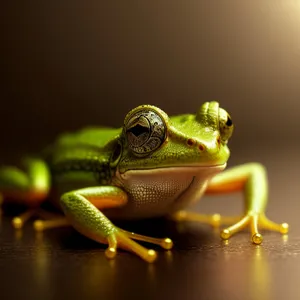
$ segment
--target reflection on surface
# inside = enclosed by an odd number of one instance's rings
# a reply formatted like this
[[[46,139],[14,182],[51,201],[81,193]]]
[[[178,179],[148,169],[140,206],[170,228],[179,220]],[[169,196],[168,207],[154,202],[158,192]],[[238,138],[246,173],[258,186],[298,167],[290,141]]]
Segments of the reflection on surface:
[[[222,278],[220,281],[220,286],[226,290],[230,290],[233,294],[237,291],[246,290],[249,298],[254,300],[258,299],[271,300],[271,278],[269,262],[268,258],[263,247],[259,245],[255,246],[251,245],[232,245],[229,240],[221,242],[223,247],[225,263],[221,261],[221,266],[219,270],[222,274]]]
[[[23,229],[21,228],[19,229],[14,229],[14,233],[15,241],[17,242],[21,241],[21,240],[23,236]]]
[[[299,258],[299,238],[291,247],[291,241],[295,241],[292,235],[287,242],[287,236],[283,236],[283,242],[279,242],[280,237],[274,234],[274,244],[271,234],[262,246],[253,246],[249,241],[248,233],[238,235],[233,239],[222,241],[208,229],[197,226],[186,226],[185,233],[169,232],[174,241],[174,248],[171,252],[157,248],[158,258],[154,264],[148,264],[131,253],[120,250],[115,260],[107,260],[104,253],[106,247],[87,239],[71,229],[50,230],[36,234],[31,226],[27,226],[21,231],[16,231],[11,227],[10,218],[3,217],[3,223],[2,238],[4,242],[0,248],[1,283],[2,295],[9,296],[3,299],[44,299],[132,299],[139,296],[143,299],[239,299],[252,300],[261,299],[266,300],[283,299],[278,293],[284,285],[284,294],[289,295],[296,292],[290,288],[297,280],[300,271],[295,259]],[[289,263],[291,272],[284,270]],[[18,288],[14,285],[18,281]]]
[[[286,245],[288,242],[288,234],[283,234],[285,235],[282,235],[283,244]]]
[[[32,265],[35,281],[37,292],[40,292],[41,296],[45,291],[51,291],[51,285],[52,281],[50,279],[50,275],[51,273],[49,269],[50,263],[52,258],[49,254],[49,249],[46,244],[44,240],[43,232],[36,232],[35,237],[34,258],[35,256],[34,264]]]
[[[251,296],[253,300],[259,299],[270,300],[271,298],[271,294],[270,269],[269,262],[266,256],[265,249],[261,246],[255,246],[255,250],[254,250],[250,265],[249,276],[250,274],[249,283],[249,288],[251,291]]]
[[[168,250],[164,252],[164,257],[166,261],[168,264],[172,264],[173,260],[173,255],[172,250]]]
[[[26,226],[22,229],[16,230],[11,227],[9,218],[4,218],[5,235],[10,237],[13,242],[12,255],[16,268],[10,266],[10,276],[14,278],[14,270],[18,269],[17,276],[24,286],[31,286],[27,291],[26,297],[33,299],[56,299],[67,291],[66,298],[75,298],[80,295],[82,299],[98,298],[107,299],[127,293],[139,294],[146,290],[148,294],[156,290],[160,284],[160,271],[157,267],[162,261],[170,270],[174,268],[173,252],[157,249],[159,256],[157,263],[149,264],[130,252],[119,250],[115,259],[108,260],[104,253],[106,247],[90,240],[81,235],[72,229],[56,230],[49,230],[42,232],[35,232],[31,226]],[[23,290],[15,290],[16,295],[22,294]]]
[[[104,256],[104,252],[100,251],[94,251],[87,256],[83,263],[82,270],[82,276],[83,284],[85,288],[85,295],[89,300],[89,297],[96,296],[100,292],[106,294],[113,290],[115,282],[117,267],[118,269],[118,262],[115,260],[107,260]]]
[[[150,285],[154,288],[156,285],[156,277],[157,279],[156,274],[157,276],[156,271],[156,266],[152,263],[150,264],[148,264],[147,269],[147,277]]]

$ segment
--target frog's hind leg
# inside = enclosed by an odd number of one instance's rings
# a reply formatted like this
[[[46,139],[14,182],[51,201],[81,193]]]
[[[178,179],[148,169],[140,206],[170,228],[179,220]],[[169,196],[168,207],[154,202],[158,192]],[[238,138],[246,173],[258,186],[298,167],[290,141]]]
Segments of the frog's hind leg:
[[[21,228],[27,220],[31,218],[37,211],[41,203],[44,201],[48,194],[50,185],[50,174],[47,165],[43,160],[32,158],[27,158],[22,161],[22,165],[24,166],[24,171],[19,168],[11,166],[7,166],[0,168],[0,192],[1,196],[4,200],[9,199],[14,203],[24,204],[30,208],[27,211],[20,215],[13,218],[12,223],[15,228]]]

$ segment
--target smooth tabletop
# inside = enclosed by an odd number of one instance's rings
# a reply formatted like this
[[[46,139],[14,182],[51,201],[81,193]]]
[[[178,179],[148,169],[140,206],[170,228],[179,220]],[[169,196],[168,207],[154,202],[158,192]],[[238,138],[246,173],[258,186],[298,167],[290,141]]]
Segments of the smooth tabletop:
[[[105,246],[89,240],[70,228],[53,229],[40,234],[34,233],[31,222],[21,231],[15,231],[10,224],[11,217],[7,213],[2,216],[0,239],[0,275],[1,299],[169,299],[262,299],[266,300],[285,299],[299,299],[300,293],[299,279],[300,275],[299,187],[298,164],[293,160],[297,151],[296,147],[277,148],[270,145],[260,146],[260,153],[255,153],[248,148],[234,150],[230,165],[238,164],[256,159],[263,162],[268,168],[270,185],[270,199],[268,207],[268,216],[273,220],[279,222],[288,222],[291,228],[289,235],[283,236],[277,233],[264,232],[264,240],[262,245],[256,246],[250,243],[250,234],[246,231],[235,236],[227,242],[220,240],[218,231],[205,225],[194,223],[177,224],[162,219],[122,224],[123,228],[148,235],[161,237],[168,236],[174,240],[174,250],[165,251],[156,247],[159,255],[158,260],[152,265],[129,253],[120,250],[115,260],[108,261],[104,255]],[[213,197],[206,197],[192,209],[208,213],[220,212],[227,215],[239,213],[243,207],[241,194]]]

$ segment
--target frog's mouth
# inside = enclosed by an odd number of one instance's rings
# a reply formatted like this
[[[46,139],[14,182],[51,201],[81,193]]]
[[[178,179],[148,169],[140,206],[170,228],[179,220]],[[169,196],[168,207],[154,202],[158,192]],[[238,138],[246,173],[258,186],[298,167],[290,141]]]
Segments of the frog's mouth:
[[[136,175],[140,175],[140,176],[153,174],[154,175],[161,176],[165,176],[169,175],[170,176],[179,172],[182,174],[195,172],[195,177],[200,174],[203,175],[213,175],[225,169],[227,164],[228,163],[223,164],[207,166],[203,165],[171,166],[166,166],[153,168],[139,169],[133,169],[127,170],[124,172],[118,172],[118,175],[124,179],[125,179],[129,176]]]
[[[192,166],[164,167],[149,169],[135,169],[129,170],[123,173],[118,172],[117,170],[115,179],[121,183],[121,185],[125,184],[125,186],[139,184],[137,185],[142,186],[145,188],[155,188],[155,186],[165,189],[171,188],[176,189],[177,185],[182,192],[195,184],[196,181],[199,184],[204,184],[212,177],[226,168],[226,163],[221,165],[207,166]]]

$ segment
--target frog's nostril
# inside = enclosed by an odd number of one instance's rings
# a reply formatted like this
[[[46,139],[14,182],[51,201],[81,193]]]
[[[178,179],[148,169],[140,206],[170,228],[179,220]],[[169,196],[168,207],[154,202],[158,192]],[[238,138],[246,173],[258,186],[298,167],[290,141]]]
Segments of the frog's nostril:
[[[194,139],[190,138],[187,140],[187,144],[190,146],[193,146],[196,142]]]
[[[190,146],[195,146],[197,147],[198,145],[198,148],[201,152],[205,150],[206,149],[205,145],[195,140],[195,139],[190,138],[187,140],[187,144]]]
[[[198,148],[199,148],[200,151],[204,151],[205,150],[205,146],[203,144],[199,144]]]

